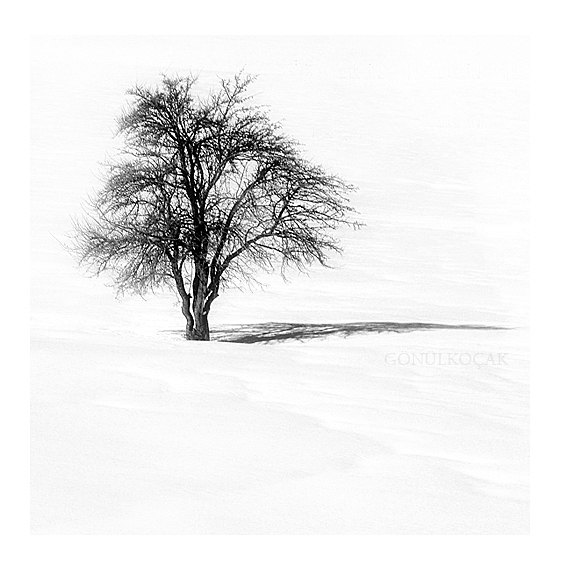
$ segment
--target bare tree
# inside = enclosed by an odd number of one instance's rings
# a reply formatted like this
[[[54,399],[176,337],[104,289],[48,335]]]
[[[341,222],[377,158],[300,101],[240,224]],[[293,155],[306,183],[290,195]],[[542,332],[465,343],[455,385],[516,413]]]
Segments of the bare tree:
[[[349,222],[353,211],[348,202],[349,185],[303,158],[296,143],[282,133],[281,128],[270,120],[264,108],[253,105],[247,93],[252,78],[239,75],[230,80],[222,80],[217,90],[201,96],[196,87],[196,78],[165,78],[157,88],[136,87],[128,92],[132,100],[119,121],[119,133],[125,138],[121,155],[108,168],[102,189],[90,202],[90,215],[76,224],[76,248],[80,261],[88,265],[95,274],[111,269],[118,290],[143,293],[164,285],[171,285],[180,296],[188,340],[209,340],[208,312],[222,287],[251,277],[257,268],[272,270],[276,265],[303,268],[315,261],[325,265],[329,253],[341,251],[330,231]]]

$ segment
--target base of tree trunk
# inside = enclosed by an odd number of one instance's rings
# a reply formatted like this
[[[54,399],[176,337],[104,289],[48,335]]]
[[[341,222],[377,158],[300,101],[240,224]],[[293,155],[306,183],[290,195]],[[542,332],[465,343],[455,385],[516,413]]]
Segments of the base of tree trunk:
[[[208,323],[204,323],[202,327],[197,327],[195,323],[193,327],[187,325],[186,328],[186,336],[185,334],[187,340],[204,341],[210,341],[210,334],[209,327]]]
[[[188,333],[186,335],[187,340],[200,341],[209,341],[210,339],[209,332],[195,331],[195,330]]]

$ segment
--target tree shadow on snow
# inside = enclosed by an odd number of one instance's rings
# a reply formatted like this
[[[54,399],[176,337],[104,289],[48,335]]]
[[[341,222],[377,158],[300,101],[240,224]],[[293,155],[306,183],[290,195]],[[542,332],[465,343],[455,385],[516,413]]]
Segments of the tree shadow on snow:
[[[293,323],[269,322],[256,324],[232,325],[223,326],[212,331],[211,336],[212,340],[216,341],[251,344],[258,343],[280,342],[290,340],[307,340],[335,335],[346,337],[356,334],[392,332],[401,333],[430,330],[507,330],[507,327],[470,324],[461,324],[457,325],[430,323],[365,322],[322,324]]]

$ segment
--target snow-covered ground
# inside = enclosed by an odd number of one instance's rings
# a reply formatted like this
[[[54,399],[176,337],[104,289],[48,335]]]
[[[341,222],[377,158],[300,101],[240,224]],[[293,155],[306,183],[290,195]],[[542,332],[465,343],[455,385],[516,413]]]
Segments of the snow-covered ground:
[[[32,531],[42,533],[528,533],[528,506],[527,125],[526,44],[512,39],[195,38],[37,40],[32,68],[32,475]],[[136,81],[156,81],[160,72],[200,72],[206,83],[243,67],[260,76],[255,90],[289,132],[304,143],[310,156],[361,188],[354,200],[367,227],[342,235],[346,255],[333,261],[336,268],[291,276],[287,284],[275,276],[261,276],[267,287],[225,292],[215,303],[211,320],[217,342],[189,343],[180,338],[181,315],[172,295],[116,300],[111,289],[81,273],[61,245],[84,198],[98,186],[98,163],[112,147],[113,121],[124,103],[124,91]],[[442,328],[378,324],[388,322],[456,325]],[[461,325],[482,325],[506,328],[466,328]]]
[[[528,530],[527,477],[527,363],[520,332],[459,331],[370,334],[277,344],[192,344],[166,333],[144,336],[115,331],[80,334],[47,335],[34,341],[32,502],[34,530],[39,532],[146,533],[519,533]],[[485,356],[484,364],[454,365],[447,355],[458,352],[465,363],[474,352]],[[409,364],[411,355],[424,353],[423,361]],[[434,353],[446,355],[441,364],[433,365]],[[497,363],[486,360],[490,353]]]

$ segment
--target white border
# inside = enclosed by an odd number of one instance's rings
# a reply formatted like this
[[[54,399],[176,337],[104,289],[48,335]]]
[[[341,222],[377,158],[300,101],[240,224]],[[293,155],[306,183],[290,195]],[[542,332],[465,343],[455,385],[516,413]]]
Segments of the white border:
[[[302,1],[273,4],[266,2],[111,2],[107,0],[98,3],[56,2],[27,2],[16,7],[5,21],[9,30],[2,36],[4,60],[3,113],[10,130],[4,133],[2,157],[7,159],[3,188],[5,196],[3,235],[6,254],[3,299],[8,299],[4,329],[8,358],[3,379],[2,431],[7,452],[2,471],[4,556],[11,557],[4,568],[207,568],[388,568],[516,568],[563,567],[569,556],[564,548],[567,526],[569,473],[561,461],[568,452],[568,376],[561,356],[568,352],[566,323],[568,278],[568,173],[569,101],[567,23],[562,3],[552,2],[456,1],[353,2],[340,4]],[[531,34],[533,55],[532,115],[533,263],[532,446],[533,473],[532,530],[531,537],[400,537],[396,536],[360,537],[220,537],[63,537],[29,536],[28,417],[28,286],[24,284],[29,277],[29,129],[29,35],[70,34],[275,34],[288,33],[443,34]]]

